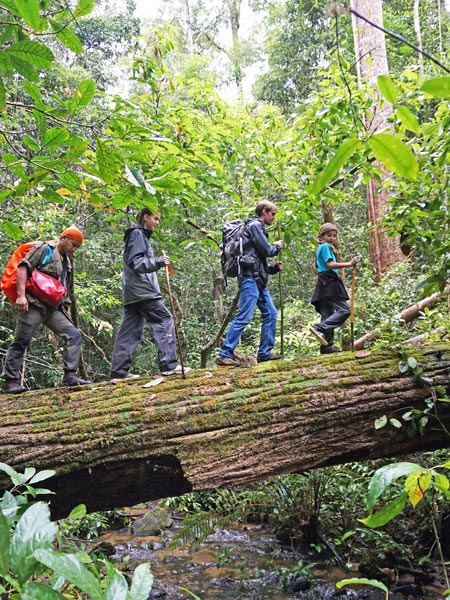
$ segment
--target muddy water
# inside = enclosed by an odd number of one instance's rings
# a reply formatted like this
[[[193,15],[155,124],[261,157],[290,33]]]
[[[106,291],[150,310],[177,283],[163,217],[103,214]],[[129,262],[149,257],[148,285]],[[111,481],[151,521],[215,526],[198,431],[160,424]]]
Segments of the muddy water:
[[[355,571],[347,573],[332,567],[325,568],[313,567],[310,588],[301,592],[293,590],[294,580],[289,582],[286,590],[278,590],[282,569],[292,572],[302,559],[304,564],[308,562],[304,557],[280,544],[269,531],[258,527],[249,527],[233,530],[218,530],[204,541],[198,549],[191,551],[181,547],[169,547],[176,530],[176,526],[157,537],[149,536],[143,537],[132,535],[129,531],[107,532],[99,540],[110,542],[115,548],[114,559],[128,564],[131,571],[141,562],[150,562],[154,578],[154,583],[151,598],[163,598],[167,600],[187,600],[193,597],[188,590],[203,600],[300,600],[315,600],[339,597],[343,598],[356,599],[363,588],[338,590],[334,583],[345,578],[362,576]],[[431,593],[421,596],[422,600],[434,600],[442,596]],[[381,599],[384,595],[376,595],[372,597]]]

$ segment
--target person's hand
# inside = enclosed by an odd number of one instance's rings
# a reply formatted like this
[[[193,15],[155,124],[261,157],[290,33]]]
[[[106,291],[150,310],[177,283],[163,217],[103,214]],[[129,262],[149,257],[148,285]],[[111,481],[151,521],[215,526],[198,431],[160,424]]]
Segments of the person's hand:
[[[27,312],[28,310],[28,302],[26,297],[25,294],[20,294],[22,295],[18,295],[14,306],[17,311],[20,312]]]
[[[284,267],[284,263],[282,261],[278,261],[278,263],[277,263],[279,271],[282,271]]]
[[[280,247],[281,250],[284,246],[284,244],[283,240],[279,240],[273,243],[277,245]]]
[[[350,262],[351,262],[351,266],[354,266],[358,261],[359,263],[360,258],[359,255],[357,255],[353,257]]]
[[[167,266],[171,264],[170,258],[166,255],[164,254],[162,257],[165,265]]]

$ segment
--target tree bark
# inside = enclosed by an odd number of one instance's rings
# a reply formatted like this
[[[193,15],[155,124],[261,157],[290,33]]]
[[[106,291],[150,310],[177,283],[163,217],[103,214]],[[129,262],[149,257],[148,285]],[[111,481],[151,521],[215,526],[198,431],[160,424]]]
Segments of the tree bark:
[[[431,395],[410,375],[400,375],[397,351],[388,348],[358,360],[352,353],[263,363],[249,368],[192,371],[185,380],[174,376],[153,387],[143,387],[146,379],[119,384],[101,383],[88,387],[31,391],[19,396],[4,395],[0,423],[1,429],[0,460],[21,471],[28,467],[55,470],[56,475],[44,485],[57,493],[50,498],[54,517],[65,515],[78,503],[84,503],[89,511],[134,505],[139,502],[212,488],[238,486],[284,473],[300,472],[317,467],[402,454],[418,450],[428,450],[449,446],[450,404],[438,401],[424,436],[409,438],[402,428],[393,439],[387,430],[374,430],[374,420],[384,415],[399,419],[406,410],[425,408],[424,399]],[[426,375],[450,393],[450,344],[443,342],[431,348],[411,350]],[[4,489],[10,486],[9,480],[3,476],[0,485]]]
[[[373,92],[375,100],[371,118],[366,120],[365,125],[368,131],[375,133],[385,129],[389,118],[393,115],[392,107],[388,102],[383,102],[378,91],[377,81],[378,75],[388,75],[388,66],[385,37],[384,33],[352,13],[352,19],[358,80],[361,87],[368,84],[373,87]],[[382,276],[391,266],[404,259],[400,246],[400,236],[388,237],[382,224],[383,219],[388,209],[389,193],[381,188],[379,182],[372,178],[367,187],[368,213],[371,229],[369,242],[371,260],[378,283],[382,280]],[[382,0],[351,0],[351,9],[379,25],[383,26]]]

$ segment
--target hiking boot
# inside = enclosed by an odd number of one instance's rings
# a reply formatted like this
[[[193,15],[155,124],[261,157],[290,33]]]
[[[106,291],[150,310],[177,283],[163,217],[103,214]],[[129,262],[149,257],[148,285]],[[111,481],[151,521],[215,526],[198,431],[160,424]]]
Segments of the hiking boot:
[[[320,349],[320,354],[327,354],[338,353],[342,352],[342,350],[333,346],[326,346],[328,347],[322,346]]]
[[[92,381],[88,380],[85,380],[79,377],[78,377],[76,373],[72,371],[65,373],[62,381],[62,385],[68,387],[75,386],[92,384]]]
[[[231,357],[223,356],[219,354],[216,359],[216,363],[218,366],[225,367],[239,367],[240,365],[240,361],[235,357]]]
[[[125,376],[119,377],[114,377],[110,379],[111,382],[116,384],[118,383],[130,381],[141,377],[140,375],[131,373],[127,373]]]
[[[319,341],[321,345],[326,346],[328,346],[328,343],[323,333],[316,328],[316,326],[311,326],[309,329],[310,333],[316,337]]]
[[[269,356],[259,355],[257,357],[257,363],[276,360],[281,360],[285,358],[284,355],[280,354],[281,355],[273,354],[267,355]]]
[[[27,387],[20,384],[20,382],[16,379],[6,379],[5,382],[4,389],[4,393],[13,394],[20,394],[25,392],[29,390],[28,389]]]
[[[183,374],[183,370],[182,366],[178,364],[175,368],[170,370],[162,371],[161,372],[162,375],[167,376],[179,374]],[[188,373],[191,369],[192,368],[184,366],[184,373]]]

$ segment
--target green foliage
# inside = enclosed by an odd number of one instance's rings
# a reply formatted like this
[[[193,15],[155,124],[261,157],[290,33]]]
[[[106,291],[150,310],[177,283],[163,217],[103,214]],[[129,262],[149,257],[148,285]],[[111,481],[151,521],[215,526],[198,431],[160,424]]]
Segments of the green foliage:
[[[27,468],[22,475],[4,463],[0,463],[0,469],[11,478],[13,485],[12,491],[5,492],[0,501],[0,592],[11,597],[20,597],[29,600],[54,600],[65,598],[67,593],[86,594],[94,600],[107,600],[111,598],[118,600],[147,600],[153,581],[149,564],[141,564],[135,570],[130,589],[124,576],[108,562],[104,561],[106,573],[102,573],[94,558],[83,552],[58,552],[54,548],[59,532],[58,524],[50,520],[50,511],[46,503],[34,500],[37,495],[48,494],[48,490],[35,488],[32,484],[45,480],[54,475],[53,471],[36,472],[34,468]],[[72,510],[72,517],[78,517],[83,510],[79,508]]]

